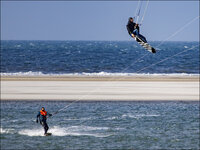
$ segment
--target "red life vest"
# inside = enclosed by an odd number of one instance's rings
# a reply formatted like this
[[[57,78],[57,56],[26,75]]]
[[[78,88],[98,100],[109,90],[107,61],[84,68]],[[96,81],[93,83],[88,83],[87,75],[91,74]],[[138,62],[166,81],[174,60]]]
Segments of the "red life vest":
[[[46,116],[47,114],[48,113],[44,110],[45,111],[40,110],[40,113],[42,116]]]

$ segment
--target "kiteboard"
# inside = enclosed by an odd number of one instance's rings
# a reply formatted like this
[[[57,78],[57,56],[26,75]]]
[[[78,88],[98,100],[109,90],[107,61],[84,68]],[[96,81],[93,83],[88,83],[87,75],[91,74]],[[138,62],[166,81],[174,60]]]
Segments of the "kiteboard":
[[[136,35],[135,38],[136,41],[143,47],[147,50],[152,53],[156,53],[156,50],[150,45],[146,42],[144,42],[141,38]]]
[[[46,133],[45,136],[51,136],[53,134],[51,133]]]

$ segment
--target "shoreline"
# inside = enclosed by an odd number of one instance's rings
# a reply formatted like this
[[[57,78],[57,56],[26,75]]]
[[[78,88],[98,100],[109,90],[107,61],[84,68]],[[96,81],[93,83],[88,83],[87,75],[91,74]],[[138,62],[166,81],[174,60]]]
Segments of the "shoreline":
[[[38,100],[63,101],[112,101],[199,101],[199,77],[195,76],[190,77],[186,76],[177,77],[163,76],[150,76],[146,77],[142,76],[116,76],[112,77],[80,76],[52,76],[48,77],[40,76],[2,76],[1,79],[1,100],[24,100],[29,101],[34,100],[34,101]]]
[[[171,81],[182,82],[180,81],[188,82],[186,81],[193,82],[199,82],[200,79],[199,76],[181,76],[175,75],[170,76],[156,75],[158,76],[150,75],[145,75],[127,76],[96,76],[78,75],[71,75],[65,76],[67,75],[54,76],[56,75],[48,76],[33,76],[16,76],[12,75],[14,76],[1,76],[1,81],[133,81],[137,82],[144,81],[146,82],[151,81],[149,82],[156,81],[164,81],[168,82]]]

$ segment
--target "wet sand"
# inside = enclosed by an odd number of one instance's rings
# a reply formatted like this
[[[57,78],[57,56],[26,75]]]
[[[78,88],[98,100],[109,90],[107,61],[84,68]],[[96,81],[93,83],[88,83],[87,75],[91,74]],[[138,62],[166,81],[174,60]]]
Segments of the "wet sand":
[[[1,79],[1,100],[73,100],[87,100],[96,101],[94,100],[103,101],[116,101],[118,100],[135,101],[146,100],[144,101],[165,100],[195,101],[199,100],[199,76],[177,76],[173,77],[169,76],[136,76],[138,77],[130,76],[123,77],[119,76],[112,77],[82,76],[2,76]]]

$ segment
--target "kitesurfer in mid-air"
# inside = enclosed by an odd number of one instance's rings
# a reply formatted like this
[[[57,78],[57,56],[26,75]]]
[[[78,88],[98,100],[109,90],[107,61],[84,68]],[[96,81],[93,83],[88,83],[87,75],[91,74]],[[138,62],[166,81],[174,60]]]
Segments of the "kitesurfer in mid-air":
[[[134,38],[136,36],[138,36],[143,42],[147,43],[147,41],[145,37],[139,33],[139,24],[136,24],[131,16],[130,18],[129,16],[128,24],[126,25],[128,32],[130,35],[130,36]]]
[[[47,132],[49,128],[46,121],[47,121],[47,116],[52,116],[52,114],[47,113],[47,110],[46,112],[44,107],[42,107],[37,116],[36,122],[38,123],[38,117],[40,122],[40,123],[44,128],[44,135],[47,135]]]

